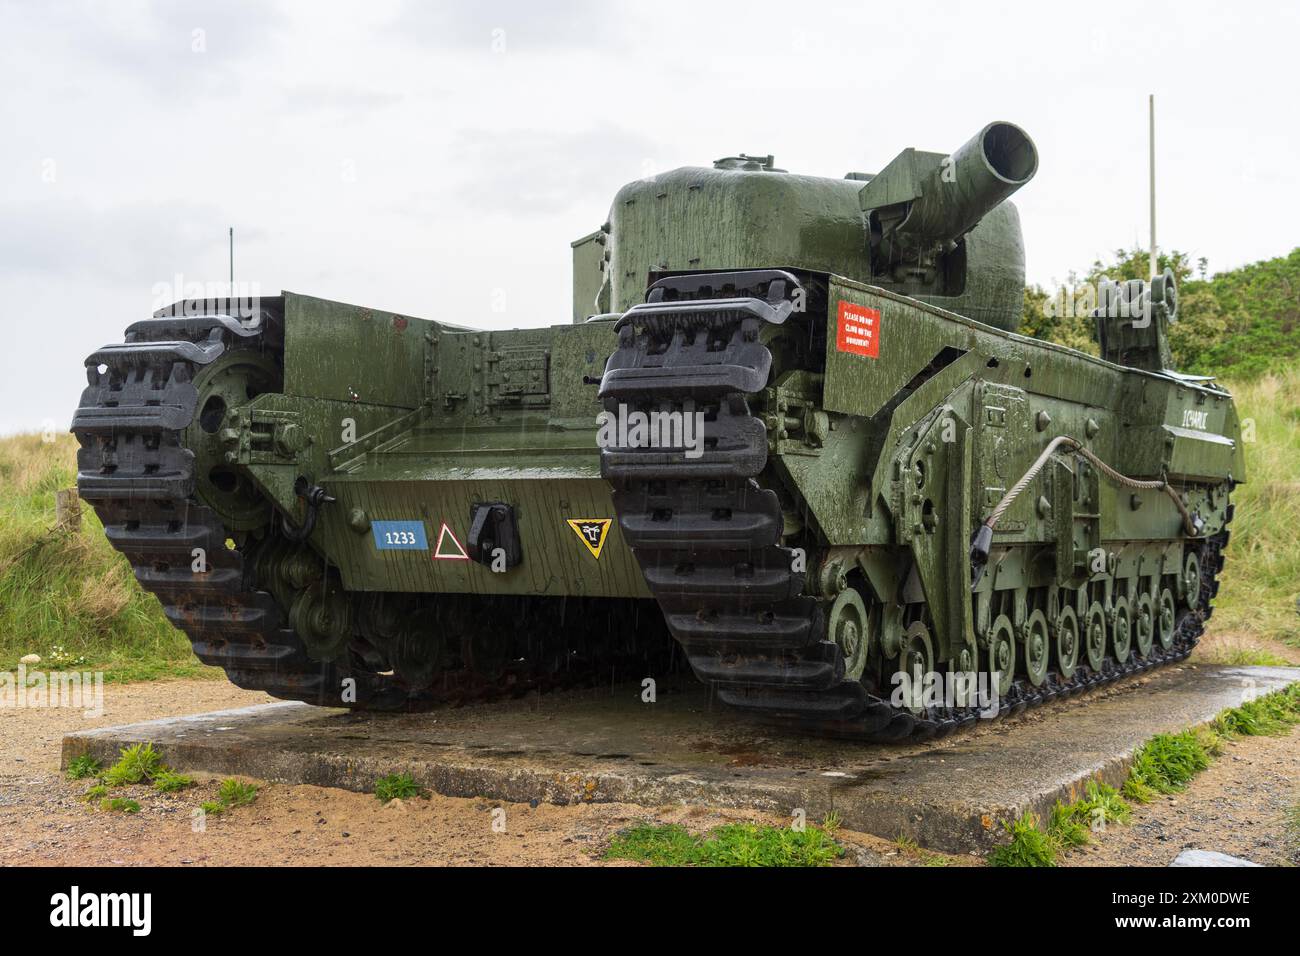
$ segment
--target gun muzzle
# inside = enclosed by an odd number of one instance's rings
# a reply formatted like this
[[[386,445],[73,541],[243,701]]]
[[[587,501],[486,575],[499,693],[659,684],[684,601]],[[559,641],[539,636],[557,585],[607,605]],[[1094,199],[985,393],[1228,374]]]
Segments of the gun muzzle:
[[[971,230],[987,213],[1029,181],[1037,171],[1037,151],[1032,141],[1022,129],[1008,122],[993,122],[945,159],[920,182],[920,197],[913,200],[905,217],[895,228],[892,238],[902,247],[915,249],[950,244]]]

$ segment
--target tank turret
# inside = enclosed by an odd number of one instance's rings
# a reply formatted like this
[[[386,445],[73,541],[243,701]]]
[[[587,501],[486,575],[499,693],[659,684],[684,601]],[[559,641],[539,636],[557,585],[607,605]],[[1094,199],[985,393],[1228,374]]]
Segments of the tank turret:
[[[574,289],[583,300],[574,311],[578,322],[594,313],[622,312],[641,300],[647,287],[661,276],[681,271],[740,270],[776,263],[789,269],[830,273],[884,287],[1007,330],[1017,329],[1022,313],[1024,254],[1018,215],[1006,199],[1034,176],[1038,156],[1030,138],[1012,123],[990,123],[952,155],[906,148],[877,175],[853,173],[842,179],[793,174],[777,167],[772,155],[724,157],[709,167],[683,167],[625,185],[616,196],[604,228],[574,245]]]

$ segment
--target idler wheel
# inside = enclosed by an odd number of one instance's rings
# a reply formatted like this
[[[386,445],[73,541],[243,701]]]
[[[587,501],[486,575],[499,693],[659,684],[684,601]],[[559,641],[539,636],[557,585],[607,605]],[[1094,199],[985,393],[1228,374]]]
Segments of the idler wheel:
[[[839,594],[832,605],[828,617],[828,636],[840,649],[845,664],[845,680],[856,681],[861,678],[867,661],[870,639],[867,611],[863,601],[856,589],[848,587]]]

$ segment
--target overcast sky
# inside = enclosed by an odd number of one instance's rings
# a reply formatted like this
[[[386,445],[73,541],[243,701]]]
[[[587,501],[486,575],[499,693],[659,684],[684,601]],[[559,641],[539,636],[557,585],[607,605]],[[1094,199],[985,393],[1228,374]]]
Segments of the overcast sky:
[[[1146,96],[1157,96],[1160,238],[1219,269],[1286,253],[1300,241],[1297,4],[1090,2],[1068,16],[1051,3],[665,2],[482,0],[460,4],[403,2],[0,2],[0,288],[7,333],[0,349],[0,432],[68,424],[84,382],[83,357],[150,312],[160,285],[226,279],[228,225],[236,229],[236,280],[445,320],[494,328],[564,323],[570,316],[570,241],[601,225],[617,187],[648,172],[710,162],[723,154],[771,152],[790,171],[839,177],[849,170],[877,171],[904,146],[951,151],[991,119],[1011,120],[1028,131],[1040,148],[1040,173],[1018,196],[1032,280],[1047,283],[1147,234]]]

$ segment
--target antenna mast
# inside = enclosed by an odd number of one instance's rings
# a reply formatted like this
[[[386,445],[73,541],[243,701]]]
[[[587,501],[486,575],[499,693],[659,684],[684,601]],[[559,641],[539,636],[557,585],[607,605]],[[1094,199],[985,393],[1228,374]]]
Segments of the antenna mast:
[[[1150,204],[1150,233],[1149,268],[1150,277],[1153,281],[1158,273],[1157,259],[1156,214],[1155,161],[1155,147],[1154,94],[1149,94],[1149,182]]]

